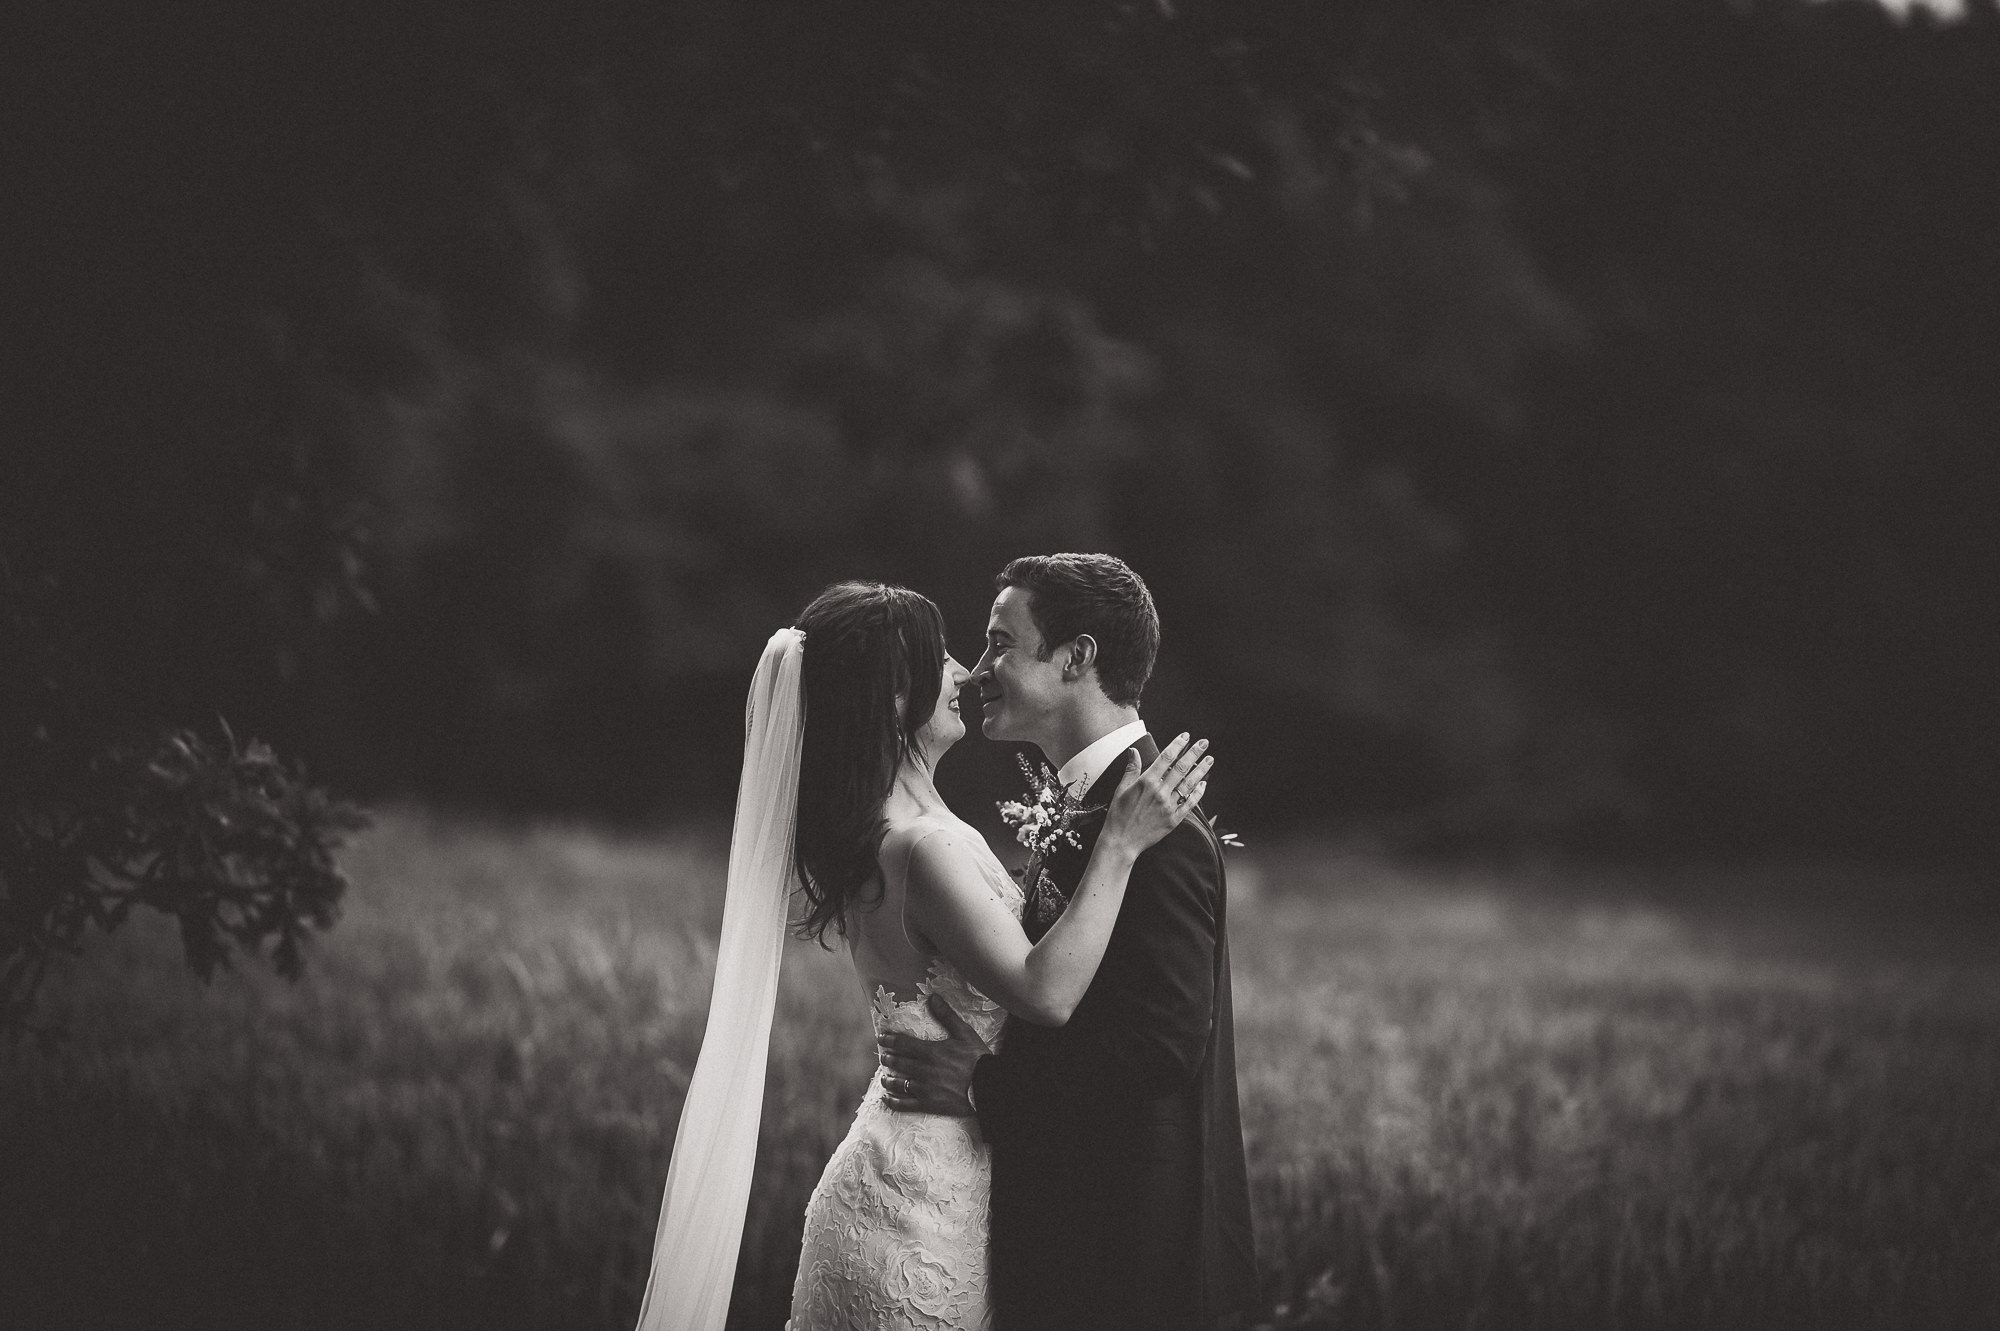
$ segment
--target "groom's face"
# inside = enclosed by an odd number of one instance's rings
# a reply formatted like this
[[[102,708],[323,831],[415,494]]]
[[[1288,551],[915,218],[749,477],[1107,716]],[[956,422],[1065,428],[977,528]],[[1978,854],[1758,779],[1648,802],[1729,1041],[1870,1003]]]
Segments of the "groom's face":
[[[982,732],[988,739],[1041,744],[1064,697],[1061,660],[1054,655],[1044,661],[1044,644],[1030,612],[1030,592],[1017,586],[1002,588],[990,612],[984,655],[973,669],[973,679],[982,700]]]

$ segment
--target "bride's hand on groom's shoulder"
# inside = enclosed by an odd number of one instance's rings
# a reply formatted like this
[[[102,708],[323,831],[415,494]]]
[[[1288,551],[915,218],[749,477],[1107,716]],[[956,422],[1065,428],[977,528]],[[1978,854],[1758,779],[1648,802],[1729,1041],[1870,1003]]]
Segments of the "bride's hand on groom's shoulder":
[[[969,1116],[975,1112],[967,1093],[978,1058],[993,1052],[941,995],[931,995],[927,1009],[947,1029],[945,1039],[928,1039],[890,1031],[877,1034],[878,1054],[887,1107],[900,1112]]]
[[[1214,759],[1204,756],[1209,742],[1205,739],[1190,742],[1190,735],[1183,733],[1161,750],[1155,761],[1141,772],[1139,755],[1135,750],[1127,755],[1125,773],[1110,803],[1100,845],[1108,839],[1134,856],[1161,840],[1178,825],[1200,800]]]

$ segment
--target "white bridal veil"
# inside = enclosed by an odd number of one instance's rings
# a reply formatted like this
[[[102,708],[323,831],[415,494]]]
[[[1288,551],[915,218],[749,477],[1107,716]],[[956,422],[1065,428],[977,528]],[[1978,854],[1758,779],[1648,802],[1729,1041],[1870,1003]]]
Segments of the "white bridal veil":
[[[790,889],[804,711],[801,671],[804,634],[787,627],[769,639],[754,675],[747,704],[744,760],[735,812],[722,925],[707,1027],[688,1089],[671,1157],[639,1331],[721,1331],[727,1315],[750,1187]]]

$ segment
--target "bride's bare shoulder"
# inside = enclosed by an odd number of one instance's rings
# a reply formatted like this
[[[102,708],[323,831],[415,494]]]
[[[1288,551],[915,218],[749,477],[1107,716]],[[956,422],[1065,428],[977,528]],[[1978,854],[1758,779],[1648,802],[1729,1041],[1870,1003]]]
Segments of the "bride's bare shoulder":
[[[955,841],[962,840],[969,830],[955,817],[937,814],[924,814],[899,820],[889,820],[882,842],[882,859],[887,863],[893,850],[905,855],[920,843],[934,840]]]
[[[935,814],[924,815],[889,820],[878,853],[878,862],[885,872],[901,878],[909,866],[914,852],[920,844],[942,850],[962,836],[963,830],[956,819]]]
[[[903,844],[900,860],[905,883],[925,891],[947,889],[954,893],[990,891],[1005,899],[1012,883],[1007,871],[978,830],[955,818],[947,818],[915,831]]]

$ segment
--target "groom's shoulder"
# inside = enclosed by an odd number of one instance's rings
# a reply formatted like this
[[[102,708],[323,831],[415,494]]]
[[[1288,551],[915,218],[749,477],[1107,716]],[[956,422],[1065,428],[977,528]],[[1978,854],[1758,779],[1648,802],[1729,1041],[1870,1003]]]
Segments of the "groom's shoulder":
[[[1141,856],[1142,861],[1150,858],[1155,864],[1212,881],[1219,887],[1222,879],[1220,846],[1198,807]]]

